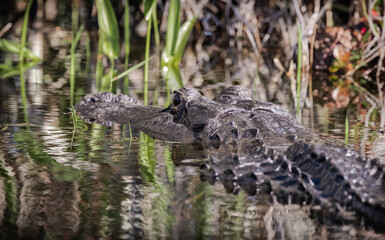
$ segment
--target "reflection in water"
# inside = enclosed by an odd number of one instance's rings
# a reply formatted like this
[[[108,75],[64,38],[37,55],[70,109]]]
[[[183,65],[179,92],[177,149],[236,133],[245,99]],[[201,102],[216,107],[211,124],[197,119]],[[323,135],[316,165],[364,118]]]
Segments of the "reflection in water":
[[[179,239],[306,239],[313,238],[326,239],[353,236],[357,237],[370,235],[379,239],[383,236],[370,231],[363,230],[359,225],[345,222],[340,225],[321,224],[313,215],[309,208],[297,205],[282,205],[272,201],[270,195],[247,196],[242,190],[238,195],[227,194],[222,184],[211,184],[201,180],[196,166],[202,160],[207,159],[206,153],[196,145],[167,144],[152,139],[132,129],[133,141],[123,139],[130,133],[122,134],[119,125],[111,129],[91,124],[88,129],[79,124],[74,135],[70,116],[63,113],[65,107],[55,105],[57,101],[45,101],[47,104],[42,112],[31,114],[30,118],[34,125],[8,125],[0,134],[0,217],[1,223],[0,238],[15,239],[24,237],[47,238],[72,238],[76,239],[95,238],[124,239]]]
[[[26,158],[20,158],[19,168],[17,170],[19,177],[21,186],[19,198],[20,204],[18,218],[16,224],[18,228],[18,236],[23,238],[28,237],[39,238],[43,237],[45,232],[48,237],[62,236],[65,238],[71,237],[78,231],[80,212],[78,204],[79,200],[79,194],[76,183],[72,182],[62,181],[56,179],[48,172],[40,169],[38,165],[34,164]]]

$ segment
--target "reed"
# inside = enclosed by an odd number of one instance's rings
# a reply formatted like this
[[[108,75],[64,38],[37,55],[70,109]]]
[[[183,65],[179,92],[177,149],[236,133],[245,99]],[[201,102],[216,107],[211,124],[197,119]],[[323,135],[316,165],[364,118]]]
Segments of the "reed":
[[[82,33],[84,29],[84,23],[78,30],[75,37],[73,39],[71,44],[70,55],[71,60],[70,63],[70,104],[73,109],[74,103],[74,96],[75,84],[76,64],[76,57],[75,52]]]
[[[119,79],[127,76],[128,74],[142,66],[146,64],[145,63],[151,60],[152,58],[151,56],[150,58],[143,61],[139,63],[128,69],[122,73],[117,76],[116,76],[111,80],[114,81],[115,81]]]
[[[108,58],[110,62],[110,69],[102,79],[101,90],[106,91],[111,91],[115,92],[117,86],[112,84],[112,80],[114,73],[115,59],[119,58],[119,31],[117,22],[115,14],[110,1],[100,0],[96,0],[96,5],[98,13],[98,21],[100,32],[100,36],[99,43],[101,46],[102,51]]]
[[[95,74],[96,87],[100,90],[101,89],[101,85],[103,76],[103,64],[102,66],[103,52],[102,47],[103,43],[101,38],[99,38],[98,43],[97,58]]]
[[[157,53],[159,52],[160,44],[160,40],[158,28],[158,23],[157,14],[156,7],[152,12],[152,18],[154,30],[154,36],[156,49]]]
[[[73,0],[72,3],[71,16],[72,34],[75,36],[78,30],[79,24],[79,0]]]
[[[91,40],[88,32],[87,31],[85,32],[86,36],[85,46],[86,52],[86,64],[84,70],[84,72],[86,75],[89,74],[90,63],[91,55],[91,49],[90,44],[91,46]]]
[[[22,52],[23,56],[23,60],[27,59],[30,60],[35,60],[40,61],[41,59],[37,56],[29,49],[25,46],[25,41],[23,48],[22,45],[19,43],[7,40],[8,39],[1,38],[0,41],[0,51],[8,52],[16,54],[19,54],[19,59]],[[25,30],[22,31],[26,31],[26,28]]]
[[[144,105],[148,105],[148,91],[149,71],[149,62],[148,64],[150,48],[151,36],[151,31],[152,21],[154,17],[154,15],[153,11],[156,11],[157,1],[155,0],[144,0],[144,11],[145,19],[147,22],[147,33],[146,38],[145,53],[145,57],[144,76]]]
[[[20,48],[19,59],[20,79],[20,85],[22,98],[23,110],[24,118],[24,122],[28,123],[29,121],[28,117],[27,102],[24,73],[25,69],[24,68],[24,50],[26,43],[28,24],[29,15],[33,1],[34,0],[29,0],[24,17],[23,22],[21,37]]]
[[[298,42],[297,47],[298,45],[297,58],[297,76],[296,83],[297,81],[296,100],[297,105],[296,108],[296,113],[297,121],[301,122],[301,109],[300,105],[301,105],[300,101],[301,83],[302,62],[302,33],[301,28],[299,23],[297,24],[298,36]]]
[[[26,45],[27,32],[29,15],[33,1],[34,0],[29,0],[25,13],[23,21],[22,31],[21,36],[20,49],[19,58],[19,62],[23,62],[24,60],[24,49]]]
[[[130,44],[130,17],[129,4],[129,0],[126,0],[125,4],[124,13],[124,39],[125,59],[125,69],[127,69],[129,64]],[[129,79],[128,74],[124,80],[124,85],[123,92],[128,95]]]
[[[187,21],[181,26],[180,23],[180,0],[171,0],[170,3],[169,12],[167,22],[166,44],[161,56],[161,66],[162,74],[166,81],[167,93],[168,101],[170,101],[170,88],[175,89],[182,87],[183,83],[181,75],[179,68],[179,65],[182,59],[185,48],[194,25],[196,21],[195,17]]]
[[[151,31],[151,22],[152,18],[149,18],[147,26],[147,32],[145,50],[145,59],[146,61],[144,67],[144,105],[148,105],[148,88],[149,70],[149,63],[148,63],[150,47]]]
[[[22,47],[20,43],[1,38],[0,39],[0,51],[8,52],[10,53],[17,54],[19,55],[19,59],[23,59],[22,64],[23,62],[23,70],[25,70],[31,68],[41,61],[41,59],[37,56],[29,49],[25,46]],[[2,64],[0,64],[0,78],[6,78],[18,75],[20,75],[20,67],[19,65],[13,66],[13,60],[9,58],[8,62],[7,60]],[[28,29],[26,28],[23,30],[25,31]],[[20,55],[22,52],[22,56]]]

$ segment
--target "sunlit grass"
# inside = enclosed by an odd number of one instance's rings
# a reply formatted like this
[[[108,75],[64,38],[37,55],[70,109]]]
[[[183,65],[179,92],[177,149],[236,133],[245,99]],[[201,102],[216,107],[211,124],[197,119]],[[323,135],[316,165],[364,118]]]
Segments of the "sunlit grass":
[[[128,69],[122,73],[112,79],[112,81],[115,81],[121,78],[128,76],[128,74],[144,65],[153,58],[151,56],[150,58],[143,61],[139,63]]]
[[[99,35],[99,47],[101,47],[101,51],[107,56],[110,62],[110,68],[104,77],[100,78],[101,73],[100,71],[102,70],[100,64],[97,70],[97,75],[101,81],[99,90],[105,91],[116,92],[116,84],[112,84],[112,79],[114,75],[115,69],[115,61],[119,56],[120,47],[119,40],[119,32],[117,20],[113,9],[110,1],[96,0],[96,5],[98,13]]]
[[[21,76],[20,80],[22,91],[23,104],[26,101],[24,75],[24,71],[34,66],[42,60],[37,56],[29,49],[27,48],[26,43],[28,27],[28,21],[31,8],[33,1],[34,0],[30,0],[27,5],[23,21],[20,43],[12,41],[2,38],[0,38],[0,51],[8,52],[11,53],[18,54],[19,60],[19,65],[15,66],[12,65],[12,61],[7,61],[0,65],[0,78],[6,78],[17,75]]]
[[[171,0],[169,10],[167,23],[166,44],[161,56],[161,71],[166,83],[167,99],[166,106],[170,101],[170,90],[179,88],[183,87],[183,83],[181,74],[179,69],[179,65],[181,60],[192,29],[196,21],[196,17],[187,21],[180,27],[180,0]]]

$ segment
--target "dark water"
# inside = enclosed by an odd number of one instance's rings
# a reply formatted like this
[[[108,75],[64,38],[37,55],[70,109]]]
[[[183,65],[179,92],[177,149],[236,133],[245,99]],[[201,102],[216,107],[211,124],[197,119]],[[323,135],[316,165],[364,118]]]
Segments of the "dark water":
[[[54,55],[46,55],[44,64],[26,72],[27,90],[27,100],[24,106],[22,102],[19,77],[0,79],[0,239],[221,239],[385,239],[382,235],[353,220],[331,224],[321,222],[311,215],[309,206],[285,205],[271,201],[271,196],[264,195],[248,196],[242,191],[237,195],[227,194],[222,184],[211,184],[200,179],[198,164],[207,159],[207,155],[199,147],[153,140],[129,126],[114,125],[111,129],[96,124],[88,125],[73,116],[71,111],[68,80],[69,58],[61,53],[62,49],[68,50],[68,46],[57,40],[57,47],[52,42],[43,48],[45,52],[54,51]],[[304,109],[303,122],[308,126],[312,126],[326,138],[342,140],[344,136],[345,111],[316,105],[314,109],[314,118],[310,117],[309,109]],[[385,159],[385,142],[383,133],[363,128],[359,114],[353,112],[350,121],[350,146],[365,155]],[[224,70],[220,68],[203,73],[203,93],[211,98],[218,88],[229,84],[218,80],[224,79]],[[75,93],[75,102],[85,95],[96,91],[92,77],[79,71]],[[139,69],[131,78],[131,94],[134,98],[141,89],[142,73]],[[292,106],[292,100],[287,91],[278,101],[286,107]],[[161,87],[160,102],[165,102],[165,88]],[[84,59],[79,65],[81,71],[87,67]],[[271,91],[262,87],[259,91]]]

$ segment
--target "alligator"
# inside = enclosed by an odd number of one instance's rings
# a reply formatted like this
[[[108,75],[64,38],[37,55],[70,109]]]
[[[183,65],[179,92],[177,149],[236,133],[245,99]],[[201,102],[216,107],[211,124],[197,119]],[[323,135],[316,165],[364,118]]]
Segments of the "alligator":
[[[154,138],[169,141],[201,143],[209,152],[211,158],[200,165],[201,178],[212,183],[220,181],[228,192],[235,193],[242,189],[250,195],[271,194],[273,201],[318,206],[329,211],[332,215],[341,211],[351,211],[363,219],[377,230],[384,231],[385,223],[381,220],[385,219],[385,167],[376,159],[363,158],[355,151],[320,139],[318,135],[295,120],[293,116],[282,108],[275,104],[253,100],[250,91],[239,86],[230,86],[211,100],[201,95],[199,91],[193,88],[184,87],[174,92],[172,104],[166,108],[141,105],[138,100],[125,95],[116,95],[106,92],[85,96],[75,107],[76,111],[84,120],[109,126],[113,123],[129,123]]]

